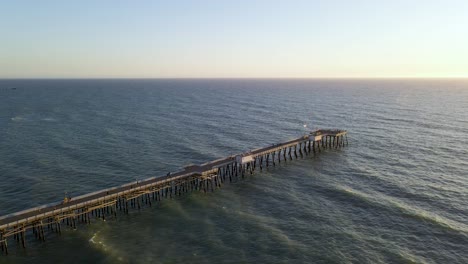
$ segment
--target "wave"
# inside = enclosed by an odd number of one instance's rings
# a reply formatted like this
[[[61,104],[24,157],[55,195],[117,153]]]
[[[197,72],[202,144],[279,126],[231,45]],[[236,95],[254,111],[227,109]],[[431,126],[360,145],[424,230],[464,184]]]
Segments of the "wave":
[[[26,120],[24,117],[20,116],[14,116],[16,117],[12,117],[11,120],[14,121],[18,122],[21,121]]]
[[[370,236],[366,233],[358,231],[354,229],[344,229],[339,231],[339,233],[349,236],[351,240],[361,242],[367,245],[365,248],[361,249],[366,252],[365,257],[372,263],[426,263],[425,256],[420,256],[412,253],[408,249],[397,244],[391,242],[384,238],[380,236]]]
[[[388,210],[392,212],[397,211],[402,214],[417,220],[428,222],[444,229],[454,231],[468,238],[468,227],[464,224],[439,215],[433,212],[429,212],[420,208],[415,207],[403,202],[382,194],[376,194],[370,195],[348,187],[338,186],[335,191],[363,201],[367,204]]]
[[[18,116],[11,117],[10,120],[17,122],[24,121],[33,121],[38,120],[48,122],[55,122],[58,120],[52,117],[48,117],[37,119],[33,117],[32,119],[30,115],[29,117],[31,118],[29,119],[23,116],[18,115]]]

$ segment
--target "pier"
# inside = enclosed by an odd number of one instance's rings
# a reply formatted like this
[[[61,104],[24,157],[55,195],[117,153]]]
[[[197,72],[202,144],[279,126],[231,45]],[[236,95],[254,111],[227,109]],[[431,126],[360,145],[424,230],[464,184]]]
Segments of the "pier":
[[[0,217],[0,247],[2,254],[8,254],[8,242],[15,242],[22,247],[26,247],[26,235],[30,234],[40,241],[45,241],[46,234],[53,232],[60,234],[63,226],[67,226],[75,229],[80,224],[89,224],[94,221],[111,217],[115,217],[119,214],[128,214],[129,210],[149,206],[164,199],[170,198],[194,191],[211,192],[220,187],[225,183],[235,181],[247,174],[253,174],[255,170],[259,170],[311,154],[320,152],[325,149],[338,148],[348,145],[347,131],[335,129],[320,129],[295,139],[223,158],[199,165],[187,165],[183,170],[160,177],[152,177],[141,181],[137,181],[122,185],[71,198],[58,203],[48,204]]]

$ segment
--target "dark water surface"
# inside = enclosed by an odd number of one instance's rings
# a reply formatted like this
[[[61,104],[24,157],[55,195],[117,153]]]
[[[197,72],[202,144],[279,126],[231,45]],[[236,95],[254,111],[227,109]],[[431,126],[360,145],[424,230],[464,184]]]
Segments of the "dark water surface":
[[[51,233],[43,244],[30,239],[25,251],[10,241],[11,255],[0,257],[0,263],[323,263],[468,263],[468,80],[178,80],[1,80],[0,85],[0,215],[47,203],[60,201],[66,191],[74,196],[177,170],[189,163],[201,163],[236,153],[297,137],[305,132],[303,123],[311,127],[340,128],[349,130],[350,147],[306,157],[248,177],[244,181],[227,185],[212,194],[194,193],[103,222],[95,220],[91,226],[79,226],[77,230],[65,230],[59,238]]]

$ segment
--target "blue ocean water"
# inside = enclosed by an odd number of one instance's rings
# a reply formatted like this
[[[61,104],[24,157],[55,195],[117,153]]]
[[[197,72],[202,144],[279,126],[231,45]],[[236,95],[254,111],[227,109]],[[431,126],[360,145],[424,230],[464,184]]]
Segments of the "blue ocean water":
[[[208,80],[0,80],[0,215],[63,199],[65,191],[74,196],[177,170],[190,163],[200,163],[297,137],[305,132],[304,123],[310,128],[340,128],[349,130],[349,147],[328,151],[265,170],[234,184],[228,184],[213,193],[194,193],[125,215],[64,231],[61,236],[50,234],[45,244],[29,239],[25,250],[11,243],[12,254],[0,257],[1,263],[178,263],[468,263],[468,80]]]

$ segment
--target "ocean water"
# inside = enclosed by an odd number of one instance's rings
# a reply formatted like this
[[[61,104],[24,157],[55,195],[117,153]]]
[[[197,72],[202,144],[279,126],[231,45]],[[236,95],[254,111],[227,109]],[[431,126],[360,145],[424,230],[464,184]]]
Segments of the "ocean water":
[[[77,230],[65,229],[61,236],[49,233],[44,244],[29,238],[26,250],[10,242],[10,256],[0,256],[0,263],[462,263],[468,262],[468,80],[0,80],[0,215],[63,199],[65,191],[74,196],[177,170],[190,163],[200,163],[297,137],[306,132],[303,123],[310,128],[340,128],[349,130],[349,146],[281,164],[233,184],[227,184],[213,193],[194,193],[107,220],[94,220],[90,226],[79,225]]]

